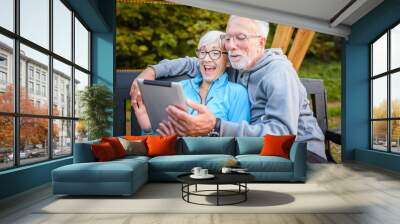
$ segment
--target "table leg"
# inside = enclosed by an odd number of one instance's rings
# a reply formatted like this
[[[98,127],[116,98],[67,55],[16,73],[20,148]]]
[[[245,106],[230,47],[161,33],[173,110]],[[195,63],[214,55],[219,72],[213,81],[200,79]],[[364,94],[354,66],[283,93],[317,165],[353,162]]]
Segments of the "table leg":
[[[217,206],[219,206],[219,184],[217,184]]]
[[[197,186],[197,184],[195,184],[195,192],[197,192],[198,191]]]
[[[247,185],[247,181],[245,184],[245,201],[247,201],[247,191],[248,193]]]

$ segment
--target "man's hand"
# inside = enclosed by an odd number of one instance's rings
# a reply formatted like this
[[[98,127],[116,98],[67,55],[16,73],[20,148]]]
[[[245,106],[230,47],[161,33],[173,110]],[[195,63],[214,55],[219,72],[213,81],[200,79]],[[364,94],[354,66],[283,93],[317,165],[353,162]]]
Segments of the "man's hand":
[[[131,104],[134,105],[138,103],[136,102],[142,102],[142,100],[138,85],[137,80],[138,79],[154,80],[155,78],[155,74],[154,70],[150,67],[149,67],[144,70],[136,77],[131,86],[130,94],[131,98]]]
[[[202,136],[206,135],[214,128],[216,121],[215,115],[207,109],[207,107],[201,104],[198,104],[192,101],[187,100],[187,105],[197,111],[198,111],[198,115],[194,116],[187,113],[187,111],[182,108],[175,106],[167,106],[166,110],[169,116],[169,119],[177,134],[181,136]]]

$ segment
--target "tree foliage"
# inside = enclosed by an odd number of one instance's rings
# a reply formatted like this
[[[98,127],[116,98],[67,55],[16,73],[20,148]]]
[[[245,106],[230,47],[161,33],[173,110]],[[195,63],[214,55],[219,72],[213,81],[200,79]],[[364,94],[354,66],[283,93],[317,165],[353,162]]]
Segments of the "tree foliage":
[[[374,122],[373,127],[374,138],[386,138],[387,134],[387,121],[376,121],[378,122]],[[387,108],[387,101],[383,99],[378,106],[373,107],[373,118],[386,118],[388,117]],[[392,137],[393,140],[396,140],[400,138],[400,122],[396,121],[391,121]],[[391,106],[392,108],[391,117],[400,117],[400,100],[396,99],[393,99],[392,102]]]
[[[117,5],[117,39],[116,43],[117,59],[117,66],[119,69],[128,68],[145,68],[147,65],[156,63],[163,59],[170,59],[185,56],[194,56],[198,41],[202,34],[209,30],[225,30],[228,15],[201,9],[185,6],[168,5],[146,4],[125,4],[121,3]]]
[[[147,65],[157,63],[163,59],[171,59],[186,56],[194,56],[194,51],[197,45],[200,36],[209,30],[215,29],[224,31],[229,15],[217,12],[181,5],[138,4],[117,3],[117,39],[116,43],[117,59],[117,68],[122,69],[144,69]],[[324,61],[339,61],[341,49],[341,39],[326,34],[316,33],[316,34],[305,59],[316,59]],[[270,34],[267,41],[267,47],[271,46],[276,26],[275,24],[270,24]]]
[[[81,122],[80,125],[87,125],[88,130],[89,134],[89,139],[96,139],[102,137],[108,136],[110,135],[107,130],[112,124],[113,97],[112,92],[105,85],[99,84],[94,85],[85,87],[83,91],[79,93],[80,97],[80,105],[83,109],[82,117],[85,122]]]

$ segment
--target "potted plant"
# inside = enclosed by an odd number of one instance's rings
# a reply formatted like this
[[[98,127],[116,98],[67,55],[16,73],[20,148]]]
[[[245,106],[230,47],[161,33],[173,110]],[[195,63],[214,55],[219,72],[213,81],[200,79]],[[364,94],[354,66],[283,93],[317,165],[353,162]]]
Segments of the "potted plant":
[[[88,134],[88,139],[91,140],[100,138],[110,136],[110,134],[107,130],[112,126],[112,120],[113,98],[112,92],[105,85],[99,84],[95,84],[87,87],[80,93],[80,98],[79,105],[82,109],[82,114],[81,118],[85,121],[80,123],[82,124],[84,123],[87,128]]]

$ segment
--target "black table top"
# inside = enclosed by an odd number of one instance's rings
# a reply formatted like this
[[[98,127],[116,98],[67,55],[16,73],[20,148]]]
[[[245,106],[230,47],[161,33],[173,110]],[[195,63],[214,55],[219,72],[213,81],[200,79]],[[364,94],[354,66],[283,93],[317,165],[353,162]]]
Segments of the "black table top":
[[[194,179],[189,176],[193,173],[188,173],[186,174],[178,175],[177,180],[183,183],[190,184],[227,184],[246,183],[251,182],[255,180],[254,176],[248,173],[225,173],[227,174],[219,173],[211,173],[216,177],[209,179]]]

